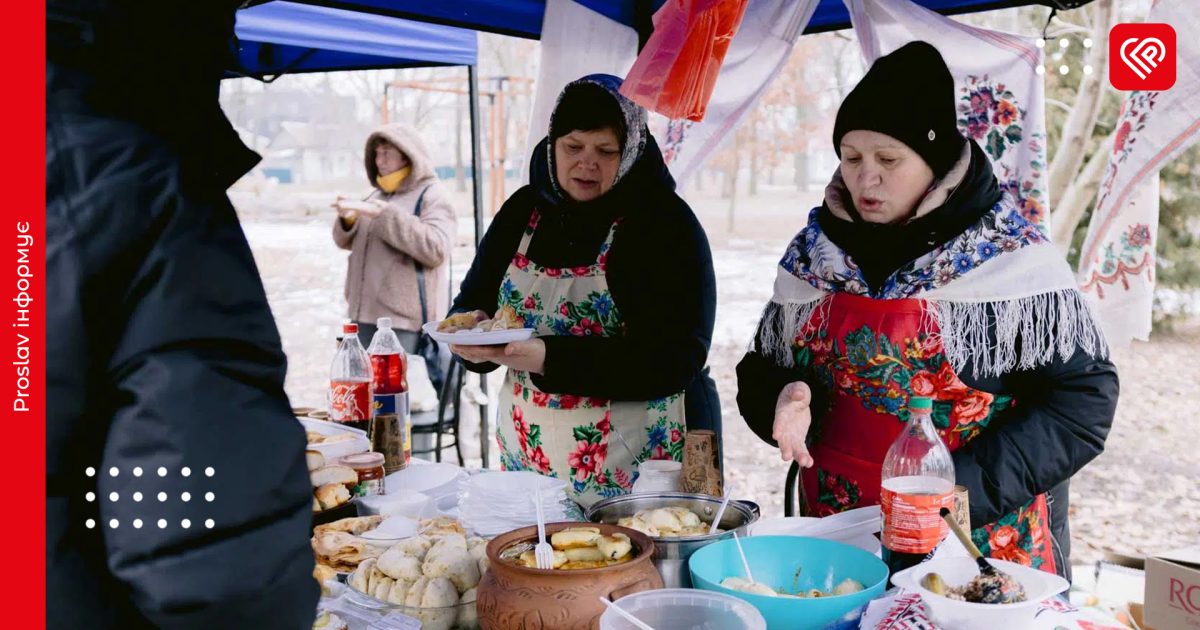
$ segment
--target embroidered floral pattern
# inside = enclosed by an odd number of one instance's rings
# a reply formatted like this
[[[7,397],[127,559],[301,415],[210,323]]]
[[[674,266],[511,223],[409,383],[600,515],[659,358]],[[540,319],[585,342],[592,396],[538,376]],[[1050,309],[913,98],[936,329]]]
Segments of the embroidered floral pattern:
[[[995,83],[986,75],[968,75],[960,89],[958,126],[966,136],[978,142],[984,149],[995,166],[1001,190],[1008,194],[1025,219],[1041,228],[1045,226],[1047,213],[1043,190],[1046,160],[1044,134],[1026,125],[1027,113],[1021,106],[1015,94],[1002,83]],[[1019,151],[1023,142],[1027,151]]]
[[[610,413],[606,412],[602,420],[596,423],[578,426],[573,429],[573,435],[577,442],[574,449],[567,455],[567,461],[570,467],[570,480],[576,493],[592,490],[605,497],[617,496],[631,491],[633,479],[618,468],[615,472],[605,467],[611,430]]]
[[[803,334],[794,340],[797,365],[812,369],[829,390],[858,399],[863,407],[877,413],[896,417],[901,422],[908,422],[908,401],[912,395],[930,397],[934,402],[932,420],[951,450],[977,436],[998,413],[1010,407],[1013,399],[968,388],[960,379],[946,358],[939,337],[924,334],[894,342],[887,337],[864,326],[849,333],[843,340],[831,339],[824,328]]]
[[[838,292],[887,299],[906,298],[947,285],[991,259],[1032,244],[1048,242],[1048,238],[1013,205],[1003,200],[977,223],[954,239],[906,265],[887,279],[877,292],[872,293],[857,267],[822,231],[816,218],[819,208],[811,211],[808,224],[790,243],[779,266],[826,293]]]
[[[822,469],[817,470],[818,477],[819,495],[817,499],[817,516],[822,517],[831,515],[857,507],[861,494],[858,484],[853,481]]]
[[[1040,569],[1044,567],[1053,570],[1053,555],[1050,542],[1043,533],[1048,516],[1048,510],[1045,497],[1040,495],[1029,503],[1012,513],[1006,515],[996,522],[972,531],[972,540],[984,555],[990,557]]]

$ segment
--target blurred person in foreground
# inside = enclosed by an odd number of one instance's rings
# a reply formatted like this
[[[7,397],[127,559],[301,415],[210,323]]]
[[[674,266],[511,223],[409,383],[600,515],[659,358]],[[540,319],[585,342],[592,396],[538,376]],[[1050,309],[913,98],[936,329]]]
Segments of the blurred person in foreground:
[[[52,628],[311,628],[318,592],[309,537],[312,495],[303,454],[305,441],[283,389],[286,362],[254,260],[225,190],[260,159],[240,142],[218,105],[219,79],[232,62],[235,1],[142,3],[131,0],[50,0],[47,5],[47,445],[47,627]]]

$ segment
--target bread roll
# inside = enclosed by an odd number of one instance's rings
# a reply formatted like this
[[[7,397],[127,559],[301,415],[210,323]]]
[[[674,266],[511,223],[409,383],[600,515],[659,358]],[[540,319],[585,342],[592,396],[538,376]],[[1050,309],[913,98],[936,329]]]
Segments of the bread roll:
[[[324,485],[336,483],[353,485],[358,483],[358,473],[353,469],[345,466],[332,465],[322,467],[312,472],[310,476],[313,487],[319,487]]]
[[[316,498],[323,510],[331,509],[350,501],[351,496],[344,484],[338,483],[330,483],[319,487],[316,492]]]
[[[325,466],[325,459],[322,453],[314,450],[306,450],[306,459],[309,473],[311,473]]]

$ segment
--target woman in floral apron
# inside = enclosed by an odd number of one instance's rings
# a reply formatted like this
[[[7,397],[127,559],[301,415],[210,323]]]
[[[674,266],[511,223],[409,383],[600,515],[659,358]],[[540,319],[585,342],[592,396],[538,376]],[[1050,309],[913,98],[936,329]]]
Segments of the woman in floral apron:
[[[502,364],[508,368],[500,399],[497,434],[502,467],[508,470],[530,470],[569,481],[576,500],[586,506],[600,499],[629,492],[637,475],[635,460],[682,458],[685,389],[699,380],[711,337],[715,306],[715,282],[707,239],[688,206],[674,192],[674,184],[646,127],[644,110],[619,95],[619,79],[596,74],[567,85],[555,108],[548,137],[533,152],[530,184],[515,192],[493,220],[451,311],[483,310],[490,314],[510,305],[535,333],[535,339],[502,346],[451,347],[472,371],[487,372]]]
[[[967,487],[974,541],[986,555],[1069,575],[1068,483],[1073,474],[1101,452],[1115,411],[1119,383],[1102,335],[1062,255],[1022,211],[1022,205],[999,189],[987,153],[958,132],[952,77],[936,48],[917,41],[879,59],[839,108],[833,141],[842,163],[826,190],[825,203],[810,213],[808,223],[787,248],[751,351],[738,366],[739,408],[750,427],[802,466],[804,511],[818,517],[879,502],[882,460],[904,425],[910,395],[933,397],[935,425],[954,456],[957,483]]]

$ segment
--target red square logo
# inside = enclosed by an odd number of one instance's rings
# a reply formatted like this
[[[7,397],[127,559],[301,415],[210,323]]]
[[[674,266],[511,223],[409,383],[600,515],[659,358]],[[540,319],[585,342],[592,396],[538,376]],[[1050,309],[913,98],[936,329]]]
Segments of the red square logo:
[[[1168,23],[1121,23],[1111,29],[1109,38],[1110,54],[1110,82],[1115,89],[1127,91],[1136,90],[1158,91],[1170,89],[1176,81],[1176,32]]]

